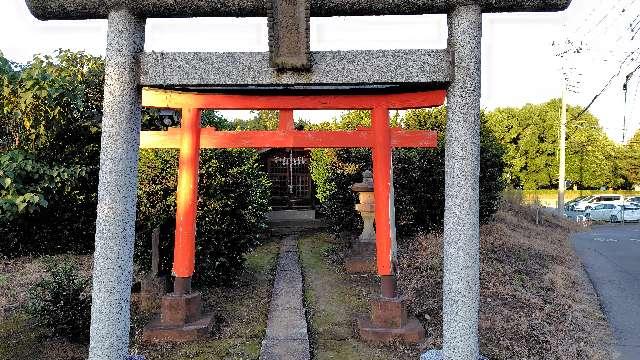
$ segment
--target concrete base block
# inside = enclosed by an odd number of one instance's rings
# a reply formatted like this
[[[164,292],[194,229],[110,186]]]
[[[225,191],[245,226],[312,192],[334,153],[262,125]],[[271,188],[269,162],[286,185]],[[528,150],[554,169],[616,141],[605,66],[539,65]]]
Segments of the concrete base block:
[[[371,301],[372,305],[371,320],[372,324],[379,327],[400,328],[404,326],[408,323],[408,319],[406,307],[404,300],[401,298],[389,298],[379,297]]]
[[[161,301],[161,315],[145,327],[143,337],[144,341],[191,341],[205,338],[208,336],[212,323],[212,315],[202,315],[201,293],[196,293],[177,295],[172,293],[164,296]]]
[[[182,325],[194,322],[200,318],[202,309],[200,293],[194,293],[183,295],[176,295],[172,293],[167,295],[162,298],[162,306],[161,319],[163,324],[168,326],[173,325]]]
[[[371,317],[362,317],[358,318],[358,328],[361,338],[366,341],[378,343],[387,343],[395,341],[399,341],[407,343],[417,343],[425,340],[425,330],[421,323],[415,318],[408,317],[405,301],[402,297],[388,298],[382,296],[372,300],[372,306]]]
[[[378,343],[389,343],[397,341],[405,343],[418,343],[424,341],[425,337],[425,330],[421,323],[415,318],[409,318],[404,326],[398,328],[382,327],[375,325],[367,316],[358,317],[358,329],[360,338],[367,342]]]
[[[193,322],[182,325],[169,325],[163,324],[162,320],[159,318],[153,321],[144,328],[143,337],[143,341],[154,342],[181,342],[201,340],[207,338],[209,334],[213,320],[213,315],[204,315]]]

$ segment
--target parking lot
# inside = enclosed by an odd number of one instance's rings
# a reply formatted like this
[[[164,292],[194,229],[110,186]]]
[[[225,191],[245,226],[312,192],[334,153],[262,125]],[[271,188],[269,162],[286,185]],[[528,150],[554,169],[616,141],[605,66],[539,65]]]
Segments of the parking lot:
[[[616,343],[616,348],[620,354],[620,359],[638,359],[640,352],[640,224],[613,224],[595,225],[588,231],[575,234],[572,239],[575,248],[593,284],[613,330]],[[575,217],[575,213],[570,215]]]

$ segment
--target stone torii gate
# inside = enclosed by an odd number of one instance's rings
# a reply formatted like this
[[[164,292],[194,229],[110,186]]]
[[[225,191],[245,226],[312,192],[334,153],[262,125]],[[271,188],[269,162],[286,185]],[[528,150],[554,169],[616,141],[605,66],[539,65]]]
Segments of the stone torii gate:
[[[446,359],[470,360],[478,358],[479,254],[480,73],[482,12],[559,11],[569,6],[570,0],[205,0],[25,0],[33,15],[42,20],[108,19],[105,85],[94,267],[90,359],[122,360],[129,349],[129,316],[136,201],[138,147],[140,143],[141,86],[184,90],[216,90],[269,89],[274,91],[375,89],[387,93],[411,90],[447,90],[448,113],[445,152],[445,213],[443,301],[443,354]],[[309,16],[349,16],[429,14],[446,13],[448,17],[449,40],[448,49],[309,52]],[[161,17],[217,17],[221,16],[244,17],[269,16],[269,53],[144,53],[145,19]]]

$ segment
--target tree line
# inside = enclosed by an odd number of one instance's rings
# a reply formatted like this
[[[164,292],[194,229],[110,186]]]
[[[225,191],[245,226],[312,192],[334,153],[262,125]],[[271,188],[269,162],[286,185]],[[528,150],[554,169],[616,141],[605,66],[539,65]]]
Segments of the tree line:
[[[487,124],[505,149],[505,165],[504,179],[510,186],[529,190],[555,188],[558,184],[559,152],[559,118],[561,103],[560,99],[553,99],[543,104],[528,104],[522,107],[499,108],[484,114]],[[602,187],[618,189],[632,189],[634,185],[640,185],[640,131],[636,132],[634,138],[626,144],[617,144],[608,137],[599,124],[598,119],[581,107],[569,106],[568,111],[566,150],[567,155],[566,176],[570,188],[585,189],[598,189]]]
[[[52,55],[36,56],[28,64],[17,64],[0,57],[0,258],[27,255],[50,255],[60,253],[88,254],[93,252],[96,216],[104,73],[104,59],[77,52],[59,51]],[[266,214],[268,210],[269,184],[267,176],[261,171],[257,151],[248,149],[227,150],[207,149],[201,152],[197,239],[196,283],[222,283],[231,281],[243,264],[245,252],[260,242],[267,228]],[[161,271],[167,272],[171,270],[175,224],[175,198],[178,158],[176,149],[143,149],[139,155],[138,198],[136,223],[135,260],[140,269],[150,269],[151,234],[155,228],[160,228]],[[160,130],[157,111],[143,109],[142,130]],[[229,126],[228,121],[212,111],[205,111],[201,125],[218,127]]]
[[[16,158],[29,160],[22,161],[29,168],[38,168],[42,172],[37,177],[37,188],[45,192],[57,181],[92,189],[96,187],[102,105],[102,84],[104,80],[104,59],[79,52],[59,51],[51,55],[38,55],[26,64],[14,63],[0,56],[0,151],[4,154],[11,150],[20,149],[28,155],[7,157],[5,163],[13,163]],[[560,100],[554,99],[542,104],[530,104],[520,107],[501,108],[483,112],[483,131],[490,131],[504,150],[503,160],[505,164],[502,179],[512,188],[535,189],[553,188],[557,186]],[[602,187],[629,189],[640,183],[640,131],[625,145],[616,144],[609,139],[593,115],[579,107],[570,106],[568,110],[567,139],[567,178],[571,187],[582,189],[598,189]],[[25,196],[29,189],[17,187],[8,180],[9,176],[0,175],[1,211],[28,211],[47,202],[46,198]],[[277,125],[277,113],[258,112],[256,118],[231,122],[214,112],[208,112],[202,117],[216,127],[225,128],[270,129]],[[438,111],[427,114],[416,111],[395,119],[416,128],[422,128],[421,123],[432,117],[443,117]],[[76,201],[70,201],[69,206],[77,211],[78,201],[94,203],[93,194],[69,190],[68,199],[83,195]],[[14,168],[13,175],[20,174],[27,170]],[[345,121],[356,116],[352,115],[341,119]],[[42,163],[51,165],[45,168],[39,167]]]

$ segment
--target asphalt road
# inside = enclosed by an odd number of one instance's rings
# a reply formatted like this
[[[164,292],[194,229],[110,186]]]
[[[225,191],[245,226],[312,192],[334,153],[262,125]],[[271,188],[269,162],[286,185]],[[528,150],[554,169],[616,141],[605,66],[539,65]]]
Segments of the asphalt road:
[[[575,234],[572,239],[575,248],[582,261],[599,297],[605,313],[613,330],[616,348],[620,355],[619,359],[630,360],[640,359],[640,224],[612,224],[608,225],[594,225],[591,231]]]

